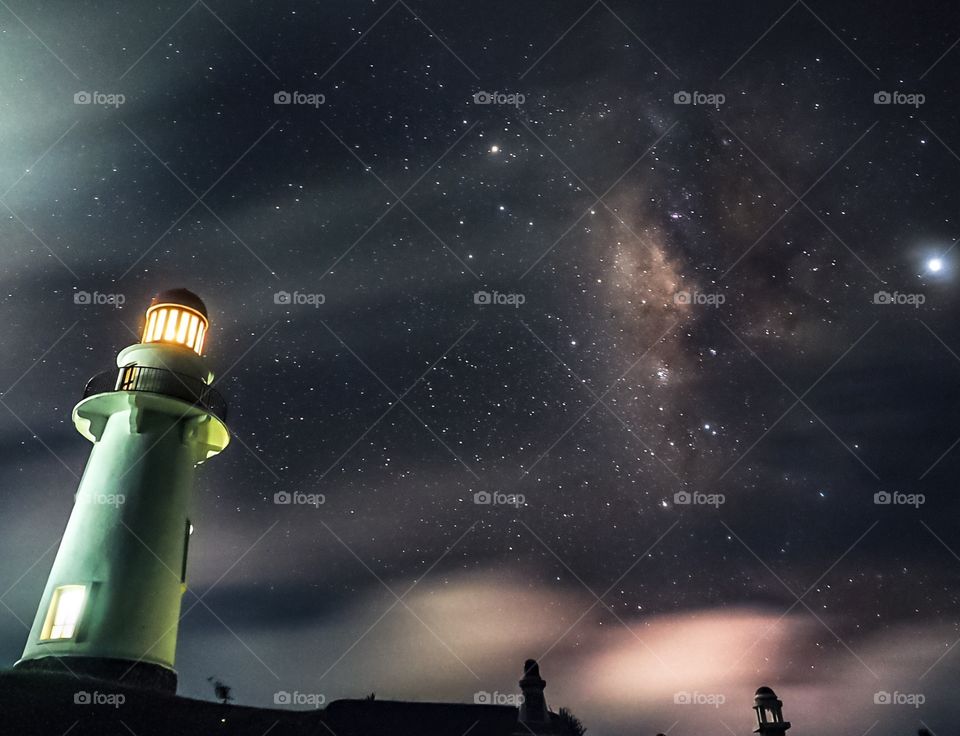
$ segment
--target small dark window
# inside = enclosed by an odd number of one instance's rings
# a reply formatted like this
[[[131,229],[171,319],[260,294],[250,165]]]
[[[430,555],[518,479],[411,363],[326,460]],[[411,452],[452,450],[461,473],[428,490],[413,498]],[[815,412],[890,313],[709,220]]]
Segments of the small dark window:
[[[185,583],[187,571],[187,561],[190,537],[194,528],[188,518],[185,523],[183,549],[181,577],[181,583]]]
[[[124,367],[117,389],[120,390],[135,390],[139,380],[140,368],[135,365]]]

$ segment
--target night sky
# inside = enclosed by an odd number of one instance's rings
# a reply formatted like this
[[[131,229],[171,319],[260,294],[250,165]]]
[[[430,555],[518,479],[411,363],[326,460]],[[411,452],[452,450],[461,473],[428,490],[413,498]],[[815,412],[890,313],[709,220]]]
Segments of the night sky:
[[[960,511],[953,480],[960,471],[960,246],[959,10],[946,3],[710,2],[343,2],[0,3],[0,311],[5,349],[0,371],[0,662],[18,659],[90,448],[69,420],[88,377],[113,367],[117,351],[137,339],[151,294],[181,285],[201,295],[212,317],[206,355],[230,404],[231,447],[198,471],[189,582],[177,651],[182,694],[212,699],[211,675],[230,684],[239,703],[272,706],[276,691],[472,702],[477,691],[515,692],[525,658],[539,659],[550,707],[569,706],[597,736],[631,733],[749,733],[753,690],[773,686],[796,733],[909,733],[924,723],[936,734],[954,732],[960,659]],[[674,702],[682,692],[724,697],[722,706]],[[925,700],[922,707],[874,702],[883,691]],[[324,502],[276,504],[282,491]],[[697,93],[695,105],[674,102],[677,92]]]

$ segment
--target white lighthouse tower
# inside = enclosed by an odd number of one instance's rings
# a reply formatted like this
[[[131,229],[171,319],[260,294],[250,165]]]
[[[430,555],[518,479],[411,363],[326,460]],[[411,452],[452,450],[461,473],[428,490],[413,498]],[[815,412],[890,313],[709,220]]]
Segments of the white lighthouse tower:
[[[64,671],[175,692],[177,681],[174,662],[182,593],[186,590],[187,557],[192,526],[187,513],[195,467],[223,450],[229,442],[224,401],[210,385],[213,377],[202,356],[209,323],[204,303],[190,291],[178,289],[159,293],[147,311],[141,342],[123,349],[117,357],[117,369],[92,377],[71,416],[78,431],[94,444],[69,519],[18,668]]]

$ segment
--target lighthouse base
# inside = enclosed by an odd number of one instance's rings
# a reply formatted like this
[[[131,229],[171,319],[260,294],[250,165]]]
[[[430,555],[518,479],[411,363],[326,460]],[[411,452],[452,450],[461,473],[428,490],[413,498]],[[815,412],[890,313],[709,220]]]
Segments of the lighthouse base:
[[[48,656],[39,658],[19,661],[13,666],[16,670],[35,672],[56,672],[82,676],[116,683],[123,686],[160,691],[175,695],[177,688],[177,675],[174,670],[152,663],[118,659],[76,656]]]

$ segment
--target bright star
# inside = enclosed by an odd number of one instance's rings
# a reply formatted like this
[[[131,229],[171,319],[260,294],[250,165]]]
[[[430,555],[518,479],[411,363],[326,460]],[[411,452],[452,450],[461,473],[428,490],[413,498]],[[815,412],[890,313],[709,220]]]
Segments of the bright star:
[[[944,265],[942,259],[934,257],[928,260],[926,264],[927,270],[932,273],[938,273],[942,271]]]

